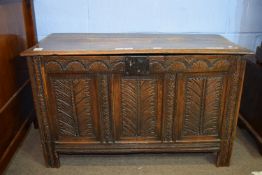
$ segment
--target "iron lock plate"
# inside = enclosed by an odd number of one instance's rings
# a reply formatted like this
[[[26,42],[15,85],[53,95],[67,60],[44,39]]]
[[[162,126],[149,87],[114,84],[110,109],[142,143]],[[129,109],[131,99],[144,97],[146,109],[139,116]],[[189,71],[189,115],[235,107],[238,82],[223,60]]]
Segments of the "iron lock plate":
[[[149,73],[149,61],[147,57],[145,56],[129,56],[125,57],[125,75],[133,76],[136,75],[148,75]]]

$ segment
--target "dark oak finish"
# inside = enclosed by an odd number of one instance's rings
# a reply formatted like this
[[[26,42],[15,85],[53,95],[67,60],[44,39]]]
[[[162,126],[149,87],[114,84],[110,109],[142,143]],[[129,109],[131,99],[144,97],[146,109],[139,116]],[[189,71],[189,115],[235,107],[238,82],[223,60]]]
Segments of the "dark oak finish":
[[[32,117],[34,116],[32,95],[31,90],[26,63],[26,61],[19,56],[20,52],[29,47],[35,44],[35,36],[33,20],[32,2],[27,0],[1,0],[0,3],[0,173],[1,175],[27,132],[31,122]]]
[[[33,90],[44,154],[47,166],[54,167],[60,167],[59,154],[66,153],[114,153],[147,152],[217,152],[217,166],[229,166],[238,114],[245,64],[243,56],[252,53],[236,46],[219,36],[213,35],[172,35],[118,34],[53,34],[35,46],[21,54],[28,57],[28,63]],[[42,47],[43,51],[33,51],[37,47]],[[154,48],[161,45],[161,48]]]

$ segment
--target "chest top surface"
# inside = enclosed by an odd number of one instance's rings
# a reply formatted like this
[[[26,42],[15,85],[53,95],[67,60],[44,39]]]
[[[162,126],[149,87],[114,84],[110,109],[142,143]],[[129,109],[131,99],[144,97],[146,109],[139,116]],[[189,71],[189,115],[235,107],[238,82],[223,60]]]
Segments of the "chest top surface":
[[[119,34],[115,33],[99,34],[92,33],[87,34],[67,33],[61,34],[51,34],[33,47],[25,51],[20,55],[24,56],[47,55],[96,55],[119,54],[253,54],[249,50],[240,47],[221,36],[217,35],[195,34],[130,34]]]

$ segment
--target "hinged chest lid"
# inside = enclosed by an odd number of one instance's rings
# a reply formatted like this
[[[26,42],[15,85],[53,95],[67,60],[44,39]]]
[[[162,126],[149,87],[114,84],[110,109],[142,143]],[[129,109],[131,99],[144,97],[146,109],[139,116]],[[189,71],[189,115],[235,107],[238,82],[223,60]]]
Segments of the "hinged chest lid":
[[[41,41],[35,46],[25,51],[20,55],[24,56],[45,55],[97,55],[120,54],[241,54],[254,54],[247,49],[238,46],[219,35],[191,34],[151,34],[75,34],[71,33],[69,34],[52,34]]]

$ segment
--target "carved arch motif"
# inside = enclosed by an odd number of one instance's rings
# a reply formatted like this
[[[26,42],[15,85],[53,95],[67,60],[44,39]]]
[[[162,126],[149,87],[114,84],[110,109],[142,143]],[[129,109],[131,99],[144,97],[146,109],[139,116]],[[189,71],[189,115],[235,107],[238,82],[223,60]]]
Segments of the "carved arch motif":
[[[104,72],[109,70],[108,64],[107,66],[105,62],[104,64],[104,62],[99,60],[100,61],[97,61],[91,62],[88,68],[88,71],[100,72]]]
[[[85,64],[82,62],[77,60],[75,61],[71,61],[68,63],[67,64],[65,67],[65,70],[76,71],[82,71],[86,70]]]
[[[46,62],[45,66],[46,70],[51,72],[56,71],[62,71],[63,69],[63,67],[61,63],[57,61],[53,60],[53,61]]]

